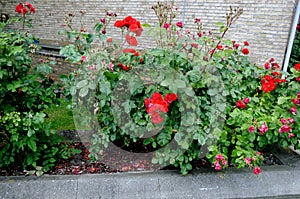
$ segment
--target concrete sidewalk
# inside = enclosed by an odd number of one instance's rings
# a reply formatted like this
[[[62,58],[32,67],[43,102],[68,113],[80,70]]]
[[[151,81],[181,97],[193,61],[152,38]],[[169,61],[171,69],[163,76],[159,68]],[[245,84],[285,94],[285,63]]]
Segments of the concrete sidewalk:
[[[246,169],[239,170],[233,169],[228,169],[224,172],[216,172],[209,170],[194,171],[191,175],[182,176],[176,171],[166,171],[134,173],[100,174],[76,176],[68,176],[16,177],[0,177],[0,199],[15,199],[20,198],[29,199],[33,198],[46,199],[81,199],[98,198],[105,199],[164,198],[170,198],[174,199],[179,198],[257,198],[300,198],[300,167],[284,166],[270,166],[266,167],[262,167],[263,171],[260,175],[254,175],[250,170]]]

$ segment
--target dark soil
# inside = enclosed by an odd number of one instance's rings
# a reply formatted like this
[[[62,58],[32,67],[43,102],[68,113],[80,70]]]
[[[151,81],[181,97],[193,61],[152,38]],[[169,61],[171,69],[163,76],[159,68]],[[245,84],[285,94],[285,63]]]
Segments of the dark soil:
[[[119,153],[116,151],[104,151],[98,162],[91,162],[88,157],[89,153],[88,149],[89,143],[74,142],[71,146],[77,149],[81,150],[81,153],[74,155],[67,159],[62,159],[58,160],[55,166],[49,171],[44,174],[53,175],[73,175],[90,174],[113,173],[133,171],[143,171],[166,170],[179,170],[173,166],[161,167],[157,165],[151,164],[151,155],[144,153],[145,154],[130,153],[126,154],[126,158],[122,157],[123,153]],[[8,168],[0,168],[0,176],[15,176],[26,175],[29,171],[23,171],[19,165],[15,165]],[[264,166],[273,165],[280,165],[282,164],[276,156],[269,152],[263,153],[264,157]],[[203,158],[192,163],[194,169],[209,168],[213,169],[207,159]],[[120,164],[120,160],[122,161]]]

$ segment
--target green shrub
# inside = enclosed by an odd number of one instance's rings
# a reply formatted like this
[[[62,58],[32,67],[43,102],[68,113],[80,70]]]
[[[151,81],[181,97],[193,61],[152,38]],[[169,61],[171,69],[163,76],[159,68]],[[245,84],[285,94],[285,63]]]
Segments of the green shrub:
[[[55,131],[50,131],[50,127],[44,123],[46,115],[43,110],[58,102],[54,90],[60,88],[48,77],[52,72],[52,68],[45,64],[43,64],[33,67],[29,53],[34,52],[38,47],[36,44],[37,40],[33,35],[28,32],[23,31],[25,25],[30,25],[30,20],[27,20],[29,12],[22,13],[22,18],[11,18],[8,22],[0,24],[0,119],[0,167],[8,167],[14,164],[21,164],[24,169],[31,169],[43,167],[43,171],[49,170],[54,164],[57,158],[66,157],[66,146],[61,144],[62,138],[57,135]],[[5,29],[8,24],[22,22],[22,31]],[[23,8],[29,5],[28,3],[18,5],[18,12],[24,12]],[[32,12],[36,10],[29,6],[31,9]]]

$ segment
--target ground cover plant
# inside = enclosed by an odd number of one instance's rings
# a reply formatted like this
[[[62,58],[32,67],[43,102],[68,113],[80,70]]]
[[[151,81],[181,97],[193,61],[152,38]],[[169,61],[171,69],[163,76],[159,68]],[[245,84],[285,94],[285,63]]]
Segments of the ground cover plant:
[[[74,14],[68,14],[65,19],[66,27],[61,33],[65,33],[72,43],[59,52],[69,60],[81,64],[73,74],[64,78],[66,91],[66,95],[71,95],[73,99],[75,124],[81,128],[87,128],[93,131],[90,149],[90,159],[97,160],[103,154],[103,150],[112,142],[124,148],[140,143],[155,153],[152,162],[164,165],[173,165],[180,168],[181,173],[185,174],[192,169],[192,161],[206,157],[217,171],[232,165],[238,168],[250,167],[256,175],[261,172],[260,166],[263,161],[262,152],[277,145],[285,147],[292,146],[299,148],[299,108],[300,93],[299,81],[300,71],[298,63],[291,67],[290,73],[284,73],[274,58],[269,58],[263,66],[253,64],[248,60],[251,44],[246,41],[234,41],[224,38],[228,30],[242,14],[242,9],[230,7],[224,22],[215,23],[219,28],[219,33],[203,32],[201,18],[195,18],[196,31],[185,30],[183,22],[175,20],[179,10],[174,6],[174,0],[167,3],[159,2],[151,7],[157,16],[158,22],[156,26],[144,24],[131,15],[120,19],[116,13],[109,11],[95,26],[94,32],[86,30],[83,23],[79,28],[73,27]],[[155,40],[157,47],[140,51],[138,39],[143,33]],[[120,32],[120,37],[116,38],[106,34],[109,22],[114,24],[114,31]],[[85,11],[80,11],[80,18],[84,17]],[[98,44],[96,49],[90,44],[94,42]]]

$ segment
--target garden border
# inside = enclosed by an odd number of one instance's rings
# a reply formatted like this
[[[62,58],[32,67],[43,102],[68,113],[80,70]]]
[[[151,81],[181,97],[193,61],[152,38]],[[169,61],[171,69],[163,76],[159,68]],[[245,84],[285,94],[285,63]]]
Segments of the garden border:
[[[22,176],[10,176],[0,177],[0,199],[19,198],[62,198],[60,199],[69,198],[137,198],[278,198],[300,198],[300,160],[299,155],[291,151],[281,150],[275,154],[285,164],[276,166],[266,166],[262,167],[263,172],[259,175],[254,175],[249,169],[239,169],[231,168],[227,169],[222,172],[217,172],[207,169],[194,170],[191,174],[184,176],[180,175],[178,171],[135,172],[108,174],[88,174],[77,176],[73,176],[67,175],[63,176],[52,176],[46,175],[39,177],[30,176],[26,177]]]

